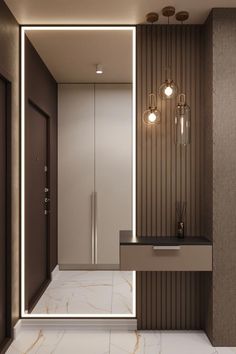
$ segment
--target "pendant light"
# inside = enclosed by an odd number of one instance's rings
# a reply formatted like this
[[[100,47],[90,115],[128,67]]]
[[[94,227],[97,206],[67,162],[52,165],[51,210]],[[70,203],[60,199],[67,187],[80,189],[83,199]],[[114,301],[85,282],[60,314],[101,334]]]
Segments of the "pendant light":
[[[176,144],[185,146],[190,143],[190,137],[191,129],[190,125],[191,113],[190,107],[187,105],[186,100],[186,94],[182,92],[183,74],[183,38],[182,40],[183,34],[183,22],[187,20],[189,16],[188,12],[184,11],[182,11],[176,14],[176,20],[181,22],[181,60],[180,67],[181,73],[180,71],[181,87],[181,92],[178,97],[178,104],[176,109],[175,124],[175,140]]]
[[[171,77],[172,77],[171,63],[170,56],[170,36],[169,29],[170,21],[170,17],[174,16],[175,12],[175,8],[171,6],[170,6],[163,8],[162,15],[168,18],[167,31],[167,40],[166,61],[166,66],[165,70],[166,74],[166,78],[164,82],[160,87],[159,90],[159,94],[162,99],[171,99],[177,96],[178,92],[178,87]]]
[[[144,111],[143,116],[144,123],[147,125],[155,125],[160,124],[161,117],[161,113],[160,112],[157,108],[157,101],[156,96],[153,92],[153,23],[157,21],[159,17],[157,13],[152,12],[152,13],[147,14],[146,19],[147,22],[151,23],[151,92],[148,96],[148,109]]]

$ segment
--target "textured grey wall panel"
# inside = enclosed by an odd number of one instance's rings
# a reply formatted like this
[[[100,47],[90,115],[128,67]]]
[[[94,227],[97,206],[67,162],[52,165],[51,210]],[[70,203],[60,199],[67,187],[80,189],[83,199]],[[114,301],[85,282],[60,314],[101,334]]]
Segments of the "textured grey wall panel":
[[[213,154],[213,303],[212,336],[213,344],[221,346],[236,346],[236,244],[236,135],[236,64],[235,60],[236,56],[236,9],[214,9],[212,14],[213,18],[213,31],[212,35],[213,47]]]

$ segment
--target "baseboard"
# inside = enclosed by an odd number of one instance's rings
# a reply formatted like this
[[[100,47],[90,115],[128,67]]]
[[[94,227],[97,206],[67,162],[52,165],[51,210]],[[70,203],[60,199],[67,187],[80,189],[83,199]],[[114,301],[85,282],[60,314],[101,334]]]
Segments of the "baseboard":
[[[22,330],[36,329],[51,330],[112,330],[133,331],[137,330],[137,319],[74,319],[67,318],[63,319],[23,319],[19,320],[14,328],[14,339],[19,335]]]
[[[89,264],[91,265],[85,264],[59,264],[59,270],[112,270],[120,270],[120,265],[118,264]]]
[[[13,328],[13,338],[16,339],[20,332],[22,323],[20,322],[22,321],[20,318],[20,321],[19,319]]]
[[[53,281],[59,272],[59,265],[57,265],[51,273],[51,278]]]

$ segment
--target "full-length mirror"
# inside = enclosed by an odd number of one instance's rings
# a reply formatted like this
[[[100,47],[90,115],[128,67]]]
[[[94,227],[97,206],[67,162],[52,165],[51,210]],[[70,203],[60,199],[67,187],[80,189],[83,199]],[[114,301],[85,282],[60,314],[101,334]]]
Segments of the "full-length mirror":
[[[135,272],[120,270],[119,252],[120,246],[119,234],[121,230],[132,230],[135,234],[135,31],[134,27],[56,27],[22,27],[21,44],[21,209],[21,303],[22,317],[135,317]]]

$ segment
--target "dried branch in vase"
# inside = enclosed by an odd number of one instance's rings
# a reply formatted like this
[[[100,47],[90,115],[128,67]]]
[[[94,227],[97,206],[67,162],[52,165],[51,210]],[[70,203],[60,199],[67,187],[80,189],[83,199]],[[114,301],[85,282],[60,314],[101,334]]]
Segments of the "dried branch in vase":
[[[180,238],[184,238],[184,220],[186,213],[186,209],[187,203],[185,202],[176,202],[176,206],[177,224],[177,236]]]

